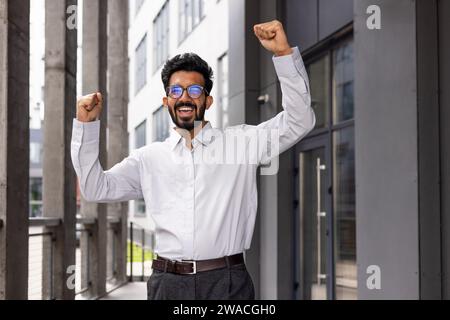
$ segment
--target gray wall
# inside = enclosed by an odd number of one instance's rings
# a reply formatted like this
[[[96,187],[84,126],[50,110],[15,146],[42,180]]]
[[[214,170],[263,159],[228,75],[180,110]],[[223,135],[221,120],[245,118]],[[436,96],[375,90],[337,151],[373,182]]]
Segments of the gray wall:
[[[282,20],[283,8],[282,1],[264,0],[252,1],[230,0],[230,47],[229,51],[230,67],[230,92],[231,124],[257,124],[274,116],[282,110],[280,91],[272,60],[272,54],[266,51],[260,44],[253,32],[253,24],[270,21],[274,19]],[[280,157],[280,170],[278,175],[272,176],[258,176],[258,204],[258,214],[251,248],[246,255],[248,268],[254,281],[258,299],[290,299],[292,292],[292,235],[291,231],[292,221],[292,192],[289,181],[292,174],[291,153],[287,152]],[[257,104],[257,96],[268,93],[271,101],[261,106]],[[297,45],[296,40],[292,38],[291,45]]]
[[[286,24],[289,38],[299,45],[299,46],[304,51],[332,34],[342,27],[349,23],[353,20],[353,0],[286,0]]]
[[[358,298],[363,299],[411,299],[440,297],[439,276],[440,269],[439,216],[439,195],[437,169],[439,165],[437,140],[438,115],[437,102],[436,28],[431,22],[436,20],[435,1],[385,0],[377,1],[382,13],[382,30],[369,30],[366,26],[366,9],[373,1],[362,0],[354,2],[355,26],[355,117],[357,237],[358,283]],[[369,290],[366,285],[367,276],[366,271],[371,264],[381,267],[381,290]]]
[[[229,59],[230,69],[229,73],[230,97],[229,117],[230,125],[236,125],[245,123],[250,124],[255,124],[259,123],[259,117],[257,101],[259,90],[259,66],[258,43],[254,41],[252,28],[254,24],[258,23],[259,13],[257,9],[259,6],[259,0],[253,0],[243,1],[239,0],[229,0],[229,15],[230,19],[229,24],[230,29],[229,48]],[[246,251],[246,261],[248,269],[251,275],[255,286],[256,298],[260,298],[260,216],[259,213],[257,217],[250,251]]]

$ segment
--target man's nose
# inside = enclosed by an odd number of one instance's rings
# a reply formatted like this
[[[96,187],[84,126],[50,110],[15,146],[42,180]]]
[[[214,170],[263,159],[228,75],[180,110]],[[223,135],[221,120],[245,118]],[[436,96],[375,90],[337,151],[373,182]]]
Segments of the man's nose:
[[[188,102],[193,103],[192,99],[191,98],[188,93],[188,92],[186,88],[183,92],[181,97],[179,98],[179,102]]]

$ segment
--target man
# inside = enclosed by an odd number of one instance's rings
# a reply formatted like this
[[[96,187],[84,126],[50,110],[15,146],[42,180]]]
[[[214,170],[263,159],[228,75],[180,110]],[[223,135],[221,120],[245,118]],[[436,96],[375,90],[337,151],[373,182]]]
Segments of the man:
[[[244,264],[243,252],[250,247],[257,209],[256,173],[258,165],[269,163],[272,158],[294,145],[314,127],[315,117],[311,108],[308,78],[298,48],[291,48],[281,23],[276,21],[254,25],[254,31],[262,46],[274,54],[273,61],[281,84],[284,111],[272,119],[257,126],[244,125],[228,129],[219,134],[211,134],[214,130],[204,118],[205,112],[214,103],[210,94],[212,86],[212,70],[201,58],[194,54],[179,55],[168,61],[161,73],[167,96],[162,99],[176,127],[166,141],[153,143],[134,152],[128,157],[108,171],[103,171],[98,160],[99,129],[100,125],[98,120],[102,106],[102,96],[98,93],[83,97],[77,102],[77,117],[74,121],[72,144],[72,160],[80,181],[81,191],[86,200],[99,202],[127,201],[144,197],[149,214],[155,222],[156,242],[155,253],[159,256],[153,263],[153,272],[148,284],[148,299],[254,299],[254,286]],[[255,145],[253,139],[262,135],[247,134],[253,130],[260,132],[276,132],[275,139],[256,144],[253,161],[241,162],[206,162],[204,156],[210,156],[218,150],[227,149],[235,137],[236,130],[244,136],[244,143],[237,146],[237,157],[247,153]]]

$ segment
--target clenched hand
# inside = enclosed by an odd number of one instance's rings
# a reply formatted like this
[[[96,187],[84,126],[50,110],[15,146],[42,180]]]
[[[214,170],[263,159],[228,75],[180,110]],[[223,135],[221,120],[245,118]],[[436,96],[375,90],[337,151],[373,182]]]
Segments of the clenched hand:
[[[83,122],[89,122],[99,120],[102,108],[103,99],[102,94],[98,92],[99,93],[93,93],[82,97],[78,99],[77,104],[77,120]]]
[[[282,24],[278,20],[273,20],[273,21],[265,23],[254,25],[254,32],[256,36],[260,41],[263,47],[269,51],[271,51],[276,56],[280,56],[287,55],[292,53],[292,49],[288,42],[287,37]]]

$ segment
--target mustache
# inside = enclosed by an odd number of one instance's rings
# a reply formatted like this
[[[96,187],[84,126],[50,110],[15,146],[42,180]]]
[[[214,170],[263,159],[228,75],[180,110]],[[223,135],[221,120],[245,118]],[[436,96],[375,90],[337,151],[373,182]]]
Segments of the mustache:
[[[185,107],[190,107],[196,109],[197,109],[197,106],[195,104],[187,102],[180,102],[176,104],[174,108],[175,108],[176,111],[178,108]]]

